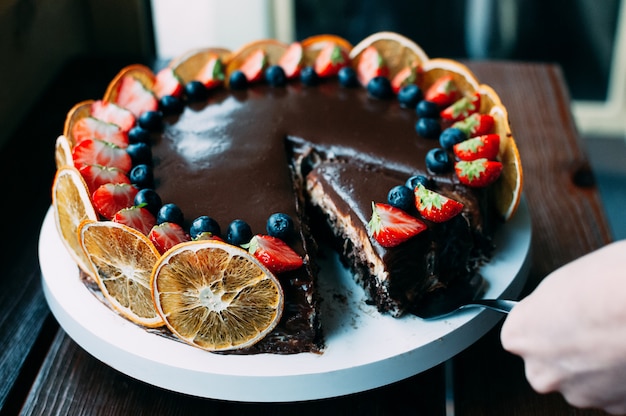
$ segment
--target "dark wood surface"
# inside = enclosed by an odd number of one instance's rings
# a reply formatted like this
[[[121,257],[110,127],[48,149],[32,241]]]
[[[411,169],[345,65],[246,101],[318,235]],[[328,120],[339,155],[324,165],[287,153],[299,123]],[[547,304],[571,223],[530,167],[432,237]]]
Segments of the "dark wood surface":
[[[55,84],[45,93],[27,120],[0,153],[0,174],[4,179],[2,208],[5,233],[1,258],[0,297],[0,414],[71,415],[176,415],[199,414],[232,415],[257,414],[288,415],[349,415],[446,414],[445,395],[445,370],[452,368],[455,415],[602,415],[601,411],[573,409],[558,394],[538,395],[526,384],[522,360],[503,351],[499,343],[499,325],[470,347],[452,359],[448,367],[441,365],[410,378],[375,390],[332,399],[301,403],[237,403],[192,397],[154,387],[126,376],[93,358],[66,335],[51,315],[42,292],[37,254],[38,230],[50,202],[49,190],[54,173],[53,144],[62,127],[66,111],[76,102],[101,96],[108,81],[125,62],[74,61],[59,75]],[[529,206],[533,226],[531,270],[525,294],[555,268],[609,242],[611,238],[597,188],[570,112],[570,101],[560,69],[554,65],[501,62],[469,62],[480,80],[495,88],[508,108],[512,126],[524,162],[525,182],[524,194]]]

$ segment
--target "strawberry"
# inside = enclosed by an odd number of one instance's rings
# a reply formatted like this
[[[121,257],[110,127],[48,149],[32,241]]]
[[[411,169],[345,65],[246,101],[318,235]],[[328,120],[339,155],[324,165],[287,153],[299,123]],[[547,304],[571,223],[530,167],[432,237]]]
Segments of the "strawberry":
[[[453,151],[457,158],[461,160],[468,161],[483,158],[491,160],[495,160],[499,152],[500,138],[498,134],[487,134],[471,138],[466,140],[453,146]]]
[[[475,113],[462,120],[456,122],[451,126],[461,130],[466,133],[467,137],[469,138],[487,134],[491,132],[494,126],[494,120],[492,116],[488,114],[481,114]]]
[[[102,101],[104,100],[99,100],[92,103],[91,108],[91,116],[108,123],[112,123],[120,127],[122,132],[127,133],[135,125],[136,119],[132,112],[113,103]]]
[[[133,206],[135,197],[138,192],[138,188],[126,183],[120,183],[116,184],[110,183],[106,183],[97,188],[92,195],[92,202],[94,207],[99,214],[105,218],[110,220],[119,210]]]
[[[154,245],[157,250],[162,254],[177,244],[191,240],[190,236],[186,233],[180,225],[172,222],[163,222],[163,223],[153,226],[148,235],[148,237]]]
[[[245,75],[248,82],[250,83],[258,81],[262,78],[264,70],[267,64],[267,57],[263,49],[258,49],[249,55],[245,60],[239,69]]]
[[[289,46],[278,62],[278,65],[284,70],[285,74],[288,79],[292,79],[298,76],[302,67],[304,54],[302,45],[298,42],[292,42]]]
[[[367,226],[369,234],[383,247],[394,247],[408,240],[418,234],[427,229],[426,224],[402,210],[391,205],[382,203],[376,203],[372,202],[372,217]]]
[[[499,177],[502,171],[503,167],[502,163],[498,161],[492,161],[484,158],[471,161],[460,161],[455,164],[455,169],[458,179],[464,184],[471,187],[485,187],[496,181]]]
[[[131,111],[136,117],[147,111],[156,111],[158,108],[158,101],[155,95],[149,90],[138,80],[130,75],[124,76],[119,84],[117,95],[115,101],[116,104]]]
[[[183,85],[181,80],[171,67],[165,67],[158,72],[155,77],[155,82],[152,88],[154,94],[159,100],[165,96],[171,96],[180,97],[183,92]]]
[[[124,172],[116,168],[105,167],[98,165],[83,165],[79,170],[88,187],[91,194],[102,185],[106,183],[130,183],[130,180]]]
[[[194,240],[209,240],[224,241],[224,239],[219,236],[214,234],[210,232],[202,232],[195,237]]]
[[[124,208],[119,211],[113,216],[112,221],[126,225],[137,230],[147,236],[156,224],[156,220],[153,214],[145,208],[137,206],[133,206],[128,208]]]
[[[218,55],[211,55],[206,63],[196,76],[195,79],[201,82],[207,89],[211,89],[216,87],[222,84],[224,80],[224,67],[222,62]]]
[[[362,53],[358,63],[356,71],[359,82],[366,87],[370,80],[379,76],[388,77],[389,73],[389,69],[382,56],[374,46],[368,46]]]
[[[470,115],[476,113],[480,110],[481,97],[479,93],[477,92],[470,96],[465,96],[459,99],[449,106],[440,112],[440,116],[443,120],[456,121],[462,120],[466,118]]]
[[[420,184],[415,190],[416,207],[418,211],[425,219],[438,223],[444,222],[449,220],[461,212],[464,206],[463,204],[426,188]]]
[[[319,77],[328,77],[337,75],[340,69],[349,65],[350,61],[348,54],[345,50],[336,44],[331,42],[324,46],[316,58],[314,64],[314,69]]]
[[[122,148],[106,141],[95,139],[85,139],[78,143],[72,150],[72,156],[74,164],[77,168],[87,165],[97,165],[110,167],[118,169],[127,174],[132,167],[132,161],[130,155]]]
[[[396,95],[404,86],[417,83],[417,68],[412,65],[406,67],[401,70],[395,75],[391,81],[392,89]]]
[[[303,265],[303,259],[290,247],[282,240],[276,237],[266,235],[258,234],[253,236],[249,243],[241,245],[245,248],[270,270],[273,273],[280,273],[297,269]]]
[[[456,101],[460,96],[460,91],[451,75],[444,75],[437,79],[426,91],[424,97],[426,101],[434,102],[441,108],[447,107]]]
[[[84,117],[75,122],[72,127],[72,134],[75,144],[77,144],[86,139],[100,139],[114,144],[120,147],[124,148],[128,145],[129,141],[126,133],[123,132],[122,128],[118,125],[101,120],[94,117]]]

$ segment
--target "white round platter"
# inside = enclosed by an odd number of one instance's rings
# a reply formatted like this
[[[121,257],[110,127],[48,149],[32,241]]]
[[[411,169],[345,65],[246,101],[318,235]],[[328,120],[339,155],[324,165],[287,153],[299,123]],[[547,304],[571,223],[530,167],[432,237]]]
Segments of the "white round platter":
[[[398,319],[378,313],[374,307],[366,304],[363,290],[355,284],[349,272],[333,257],[323,264],[319,279],[322,298],[322,312],[326,346],[323,354],[306,353],[291,355],[227,355],[213,354],[145,330],[114,313],[90,292],[80,279],[77,266],[71,259],[59,237],[54,222],[53,211],[50,207],[42,225],[39,243],[39,253],[44,293],[51,310],[65,332],[86,351],[102,362],[129,376],[162,388],[200,397],[249,402],[285,402],[323,399],[364,391],[389,384],[417,374],[444,362],[471,345],[497,324],[503,316],[490,310],[467,309],[437,320],[425,321],[413,315]],[[484,294],[484,298],[514,298],[522,291],[528,272],[531,235],[531,222],[526,202],[523,198],[518,212],[497,234],[495,243],[497,248],[491,261],[480,269],[488,285]],[[333,296],[338,294],[348,299],[333,302]]]

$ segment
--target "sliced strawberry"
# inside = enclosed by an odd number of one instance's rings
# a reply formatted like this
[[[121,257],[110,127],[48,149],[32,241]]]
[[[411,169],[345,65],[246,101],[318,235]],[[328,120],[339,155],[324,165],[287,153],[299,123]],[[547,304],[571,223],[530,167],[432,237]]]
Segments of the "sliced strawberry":
[[[456,101],[460,96],[460,91],[451,75],[444,75],[436,80],[426,91],[424,96],[425,100],[433,102],[437,104],[441,108],[447,107]]]
[[[426,188],[420,184],[415,190],[416,207],[418,211],[425,219],[438,223],[448,221],[462,211],[464,205],[459,202]]]
[[[162,254],[177,244],[191,240],[190,236],[186,233],[180,225],[170,222],[163,222],[163,223],[153,226],[148,235],[148,237],[154,245],[157,250]]]
[[[114,144],[120,147],[125,148],[129,143],[127,135],[122,129],[121,127],[115,124],[98,119],[94,117],[85,117],[78,120],[72,127],[72,135],[76,144],[86,139],[100,139]]]
[[[486,134],[466,140],[453,146],[454,153],[458,159],[467,161],[484,158],[491,160],[495,160],[499,152],[500,138],[498,134]]]
[[[171,96],[180,97],[183,92],[183,84],[181,80],[171,67],[165,67],[158,72],[155,77],[155,83],[152,89],[157,99],[161,99],[165,96]]]
[[[405,85],[417,84],[417,68],[411,65],[406,67],[401,70],[395,75],[391,81],[392,89],[396,95]]]
[[[115,184],[111,183],[107,183],[97,188],[92,195],[92,203],[97,212],[105,218],[110,220],[119,210],[133,206],[135,197],[138,192],[138,188],[126,183],[119,183]]]
[[[249,83],[255,82],[261,80],[265,68],[267,64],[267,57],[263,49],[258,49],[249,55],[245,60],[239,69],[243,72],[246,78]]]
[[[104,100],[97,100],[91,106],[91,116],[108,123],[112,123],[120,127],[123,133],[127,133],[135,125],[136,119],[132,112],[113,103],[102,101]]]
[[[440,112],[440,115],[443,120],[456,121],[463,120],[472,114],[476,113],[480,110],[481,98],[480,94],[477,92],[470,96],[465,96],[459,99],[449,106]]]
[[[115,103],[124,108],[128,109],[137,117],[147,111],[156,111],[158,108],[158,101],[155,95],[150,90],[146,89],[140,81],[129,75],[125,75],[121,80]]]
[[[102,185],[108,183],[130,183],[130,180],[124,172],[116,168],[105,167],[98,165],[83,165],[79,170],[88,187],[91,194]]]
[[[302,45],[298,42],[292,42],[289,46],[278,62],[278,65],[284,70],[285,74],[288,79],[292,79],[299,76],[303,63],[304,54]]]
[[[356,71],[359,82],[366,87],[370,80],[379,76],[388,77],[389,73],[389,69],[379,51],[373,46],[368,46],[362,53],[358,63]]]
[[[455,122],[452,127],[455,127],[465,132],[468,138],[474,137],[491,133],[494,126],[494,120],[492,116],[488,114],[480,114],[476,113],[471,115],[463,120]]]
[[[455,163],[455,169],[457,176],[462,183],[471,187],[485,187],[493,183],[499,178],[503,168],[502,162],[496,161],[492,161],[484,158],[471,161],[462,161]]]
[[[224,241],[224,239],[219,236],[214,234],[210,232],[202,232],[195,237],[194,240],[209,240]]]
[[[137,206],[133,206],[131,207],[122,209],[113,216],[112,221],[126,225],[137,230],[147,236],[156,223],[155,217],[145,208]]]
[[[394,247],[408,240],[418,234],[427,229],[426,224],[402,210],[391,205],[382,203],[376,203],[372,202],[372,216],[368,226],[368,232],[378,243],[384,247]]]
[[[85,139],[78,143],[72,150],[72,156],[75,166],[79,168],[85,165],[97,165],[110,167],[118,169],[127,174],[132,167],[132,161],[130,156],[125,149],[105,141],[97,139]]]
[[[245,248],[270,270],[273,273],[280,273],[297,269],[303,265],[303,259],[290,247],[282,240],[273,236],[257,234],[248,243],[241,246]]]
[[[224,80],[224,67],[222,62],[218,55],[211,55],[207,62],[203,67],[198,73],[195,80],[202,82],[207,89],[211,89],[216,87],[222,84]]]
[[[315,72],[321,77],[328,77],[337,75],[340,69],[349,65],[350,61],[348,54],[345,50],[336,44],[331,42],[324,46],[316,58],[314,65]]]

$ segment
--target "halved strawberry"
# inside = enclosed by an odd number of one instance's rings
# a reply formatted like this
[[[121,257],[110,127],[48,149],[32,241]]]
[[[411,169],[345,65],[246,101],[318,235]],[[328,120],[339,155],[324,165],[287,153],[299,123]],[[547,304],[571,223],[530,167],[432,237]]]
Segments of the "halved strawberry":
[[[462,161],[455,163],[455,171],[459,179],[462,183],[471,187],[485,187],[496,181],[499,177],[502,171],[503,167],[502,163],[498,161],[493,161],[483,158],[470,161]]]
[[[137,117],[147,111],[156,111],[158,108],[158,101],[153,92],[145,88],[142,83],[131,75],[124,76],[119,84],[119,89],[117,94],[115,103],[120,106],[129,110]]]
[[[302,67],[304,54],[302,45],[298,42],[292,42],[289,46],[278,62],[278,64],[284,71],[287,78],[290,79],[297,77],[300,73]]]
[[[101,100],[93,102],[91,106],[91,116],[108,123],[112,123],[120,127],[123,133],[127,133],[135,125],[136,119],[132,112],[113,103],[108,102]]]
[[[152,89],[158,100],[166,96],[170,96],[181,97],[184,88],[181,80],[171,67],[165,67],[158,72],[155,77],[155,82]]]
[[[359,81],[363,86],[367,86],[370,80],[379,76],[388,77],[389,73],[389,69],[380,53],[374,46],[370,45],[362,52],[356,70]]]
[[[98,165],[84,165],[78,169],[86,183],[91,194],[102,185],[108,183],[126,183],[130,184],[130,180],[124,172],[116,168],[106,167]]]
[[[396,95],[401,89],[407,85],[413,84],[417,84],[417,68],[412,65],[406,67],[401,70],[395,75],[391,81],[392,89]]]
[[[459,98],[461,93],[451,75],[444,75],[437,79],[426,91],[424,95],[425,100],[433,102],[437,104],[441,109],[453,103]]]
[[[153,226],[148,235],[148,237],[154,245],[157,250],[162,254],[177,244],[191,240],[190,236],[186,233],[180,225],[172,222],[163,222],[163,223]]]
[[[114,144],[120,147],[125,148],[129,143],[127,135],[122,129],[121,127],[115,124],[98,119],[94,117],[84,117],[75,122],[72,127],[72,134],[75,144],[79,143],[83,140],[88,139],[100,139]]]
[[[137,206],[134,206],[122,209],[113,216],[112,221],[126,225],[139,231],[147,236],[156,223],[156,220],[153,214],[145,208]]]
[[[249,55],[245,60],[239,69],[239,70],[243,72],[246,78],[249,83],[255,82],[261,80],[265,68],[267,64],[267,57],[265,51],[260,48]]]
[[[495,160],[499,152],[500,138],[498,134],[487,134],[471,138],[466,140],[453,146],[453,151],[458,159],[466,161],[474,160],[483,158],[491,160]]]
[[[462,120],[466,118],[470,115],[476,113],[480,110],[481,98],[480,94],[477,92],[470,96],[465,96],[459,99],[449,106],[440,112],[440,115],[443,120],[456,121]]]
[[[415,189],[415,193],[416,207],[419,213],[426,219],[437,223],[444,222],[449,220],[461,212],[464,206],[463,204],[436,192],[428,189],[420,184]]]
[[[222,84],[224,80],[224,67],[222,62],[218,55],[211,55],[206,63],[203,67],[198,73],[195,78],[196,80],[201,82],[207,89],[211,89],[216,87]]]
[[[303,265],[303,259],[292,248],[279,238],[267,235],[258,234],[253,236],[249,243],[242,245],[245,248],[270,270],[273,273],[280,273],[297,269]]]
[[[418,234],[427,229],[426,224],[402,210],[391,205],[382,203],[376,203],[372,202],[372,217],[367,226],[369,234],[383,247],[394,247],[408,240]]]
[[[126,183],[118,183],[116,184],[110,183],[99,186],[92,194],[92,202],[94,207],[99,214],[105,218],[110,220],[119,210],[133,206],[135,197],[138,192],[138,188]]]
[[[331,42],[324,46],[316,58],[314,64],[314,69],[319,77],[328,77],[337,75],[340,69],[349,65],[350,60],[347,52],[337,44]]]
[[[481,114],[475,113],[462,120],[456,122],[451,126],[461,130],[465,132],[468,138],[474,137],[491,133],[494,126],[494,120],[492,116],[488,114]]]
[[[85,139],[75,145],[72,151],[72,156],[75,166],[79,168],[85,165],[97,165],[110,167],[118,169],[127,174],[132,167],[132,161],[130,156],[125,149],[108,142],[97,139]]]

